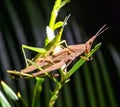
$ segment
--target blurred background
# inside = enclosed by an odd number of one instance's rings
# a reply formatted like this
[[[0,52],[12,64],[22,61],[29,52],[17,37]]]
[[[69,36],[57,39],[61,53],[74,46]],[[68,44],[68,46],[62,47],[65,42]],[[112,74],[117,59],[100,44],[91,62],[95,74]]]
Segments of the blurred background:
[[[62,38],[66,40],[68,44],[76,44],[83,43],[96,33],[99,29],[99,28],[105,24],[109,25],[109,30],[105,32],[105,33],[98,37],[94,45],[102,41],[102,47],[93,55],[93,60],[85,63],[83,67],[78,70],[71,78],[70,82],[62,89],[58,99],[54,107],[72,107],[76,106],[81,107],[119,107],[120,105],[120,50],[119,46],[120,40],[120,32],[119,28],[120,16],[120,9],[119,2],[116,0],[71,0],[71,2],[61,9],[58,16],[58,20],[63,20],[65,16],[71,13],[71,16],[66,27],[65,26],[64,34]],[[49,23],[50,14],[55,0],[1,0],[0,3],[0,80],[4,80],[17,94],[18,90],[30,105],[32,99],[34,83],[35,83],[34,79],[29,80],[25,80],[21,79],[17,80],[10,79],[8,74],[7,74],[6,70],[11,69],[15,69],[19,70],[25,66],[25,62],[22,54],[21,45],[24,44],[31,46],[44,47],[44,40],[46,36],[46,27]],[[47,107],[48,101],[50,96],[49,89],[54,87],[49,79],[45,80],[42,94],[42,98],[40,99],[40,103],[37,107]],[[35,53],[27,50],[27,57],[30,58],[34,57]]]

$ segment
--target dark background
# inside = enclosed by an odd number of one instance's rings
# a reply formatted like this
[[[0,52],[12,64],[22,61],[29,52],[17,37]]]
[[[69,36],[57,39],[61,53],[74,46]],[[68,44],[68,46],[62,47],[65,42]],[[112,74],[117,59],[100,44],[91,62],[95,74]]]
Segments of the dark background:
[[[9,79],[8,75],[6,72],[7,69],[18,69],[24,68],[25,64],[23,56],[22,57],[21,46],[22,44],[26,44],[32,46],[37,46],[44,47],[45,32],[45,28],[47,24],[48,26],[51,10],[55,0],[34,0],[36,1],[30,0],[25,0],[27,1],[21,0],[1,0],[0,5],[0,79],[6,82],[16,91],[23,90],[25,89],[27,92],[26,97],[30,93],[32,89],[26,89],[26,87],[32,87],[31,83],[34,84],[34,80],[20,80],[20,82],[15,80]],[[71,16],[65,29],[64,34],[62,39],[66,39],[69,44],[76,44],[84,42],[98,31],[100,27],[106,24],[109,26],[109,30],[107,31],[99,37],[97,39],[96,43],[102,42],[102,46],[100,52],[102,52],[103,60],[105,61],[105,65],[108,71],[110,81],[109,81],[114,93],[115,97],[116,104],[119,104],[120,92],[120,82],[119,84],[120,76],[120,66],[119,68],[120,60],[120,56],[119,54],[120,50],[119,46],[120,38],[119,22],[120,18],[120,11],[119,1],[115,0],[75,0],[71,0],[71,2],[61,9],[59,13],[58,20],[63,20],[65,16],[71,13]],[[102,82],[103,95],[106,102],[106,106],[113,107],[110,103],[109,96],[106,92],[108,91],[104,82],[105,77],[102,77],[102,73],[100,73],[100,79]],[[83,89],[85,89],[85,103],[91,104],[89,100],[85,83],[86,80],[84,75],[84,68],[81,68],[82,72],[79,74],[83,85]],[[71,86],[70,92],[72,95],[72,99],[77,99],[76,94],[74,94],[74,85],[76,88],[75,82],[76,74],[71,79],[69,86],[69,89]],[[97,59],[98,68],[101,69],[99,65],[99,53],[95,55],[96,61]],[[96,85],[94,78],[94,72],[90,72],[91,77],[94,85]],[[35,52],[27,52],[30,53],[27,57],[33,57]],[[62,92],[63,99],[66,99],[63,89]],[[77,101],[73,101],[73,106],[77,103],[79,107],[79,105]],[[100,107],[99,101],[96,102]],[[90,65],[90,71],[93,69]],[[24,86],[22,85],[23,89],[20,84],[24,84]],[[96,89],[96,86],[92,87]],[[88,64],[91,65],[89,61]],[[96,91],[95,93],[97,98]],[[67,107],[67,102],[66,105]]]

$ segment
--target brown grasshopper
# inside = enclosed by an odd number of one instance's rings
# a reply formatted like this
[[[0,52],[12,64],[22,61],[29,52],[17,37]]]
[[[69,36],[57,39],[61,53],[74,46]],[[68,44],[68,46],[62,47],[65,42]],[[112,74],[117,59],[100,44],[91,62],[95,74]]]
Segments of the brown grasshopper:
[[[35,63],[36,62],[32,62],[31,61],[32,65],[26,68],[21,70],[20,73],[25,76],[26,75],[30,73],[32,73],[32,77],[35,77],[41,75],[45,73],[50,72],[54,70],[56,70],[60,68],[64,65],[66,65],[66,67],[64,69],[68,67],[69,65],[76,57],[80,56],[82,57],[80,58],[84,58],[86,60],[90,60],[88,59],[83,56],[80,55],[84,54],[82,53],[88,54],[90,52],[91,48],[91,47],[93,43],[96,38],[97,37],[102,33],[108,29],[109,28],[105,25],[103,26],[102,26],[100,30],[92,37],[84,44],[72,45],[68,46],[65,48],[61,49],[61,51],[53,55],[51,55],[42,60],[38,61]],[[12,71],[8,71],[8,73],[12,74],[16,74]],[[32,72],[36,70],[40,70],[38,73],[38,71],[36,72]]]

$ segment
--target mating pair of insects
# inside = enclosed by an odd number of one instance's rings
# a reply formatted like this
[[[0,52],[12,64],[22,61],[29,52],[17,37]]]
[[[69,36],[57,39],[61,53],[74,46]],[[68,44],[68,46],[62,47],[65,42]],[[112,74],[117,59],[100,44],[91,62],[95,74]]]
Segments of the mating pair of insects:
[[[58,52],[54,54],[51,54],[45,57],[40,57],[40,60],[39,57],[36,61],[28,60],[28,62],[32,65],[27,66],[26,68],[19,71],[13,70],[8,70],[8,73],[11,75],[15,75],[30,77],[37,77],[45,74],[55,70],[59,69],[63,66],[65,65],[64,69],[62,70],[66,70],[66,69],[76,57],[80,56],[82,58],[86,60],[90,60],[89,59],[84,57],[83,55],[82,57],[83,52],[85,54],[89,54],[89,53],[91,49],[91,47],[93,43],[96,38],[97,37],[101,34],[108,29],[108,28],[105,23],[105,25],[101,27],[99,31],[86,42],[84,44],[72,45],[67,46],[64,48],[60,48],[62,49]]]

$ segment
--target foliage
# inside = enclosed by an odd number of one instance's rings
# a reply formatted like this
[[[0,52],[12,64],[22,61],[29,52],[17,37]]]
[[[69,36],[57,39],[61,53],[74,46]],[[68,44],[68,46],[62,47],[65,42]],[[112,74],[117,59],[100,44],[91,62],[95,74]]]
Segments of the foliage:
[[[105,102],[109,101],[111,103],[107,105],[109,105],[112,107],[116,107],[116,102],[113,89],[110,87],[112,87],[110,77],[108,73],[109,71],[106,66],[106,63],[102,55],[102,51],[98,51],[96,56],[98,56],[97,59],[99,59],[97,62],[95,57],[93,61],[91,61],[92,69],[93,74],[90,73],[90,69],[91,69],[90,65],[86,64],[85,65],[83,69],[84,69],[84,73],[83,71],[82,74],[80,72],[76,72],[74,76],[75,78],[70,81],[75,84],[76,84],[74,91],[70,88],[75,85],[70,85],[70,83],[66,84],[62,91],[64,92],[64,95],[62,97],[64,99],[65,103],[62,101],[61,102],[61,94],[56,105],[57,107],[62,106],[72,107],[74,104],[75,103],[79,106],[85,107],[83,106],[87,105],[86,102],[88,100],[91,107],[94,107],[98,105],[97,102],[103,107],[104,107],[108,104]],[[15,29],[16,35],[20,35],[21,39],[25,34],[23,33],[22,35],[22,30],[20,34],[17,31],[21,29],[19,21],[16,13],[14,9],[11,1],[9,2],[5,2],[6,6],[10,12],[11,18],[14,24],[14,26],[17,25],[19,25],[14,28]],[[9,40],[8,45],[8,49],[10,45],[11,46],[10,51],[11,55],[13,58],[11,59],[16,59],[16,61],[11,63],[14,64],[11,66],[15,65],[15,68],[20,68],[20,62],[18,59],[19,54],[14,54],[16,53],[14,42],[10,39],[14,37],[12,36],[10,37],[8,36],[7,40]],[[31,6],[29,2],[28,4],[30,5],[26,5],[28,1],[24,1],[24,3],[30,14],[29,15],[31,21],[33,26],[33,33],[36,38],[38,37],[36,28],[37,24],[35,26],[35,21],[31,14],[29,10],[30,9],[32,8],[32,5]],[[50,86],[51,83],[50,82],[46,80],[46,83],[43,83],[44,92],[43,94],[43,95],[45,95],[44,99],[45,98],[44,104],[39,104],[47,106],[48,98],[50,97],[45,94],[44,94],[49,92]],[[16,104],[16,100],[19,98],[20,101],[20,98],[23,105],[26,106],[25,102],[22,102],[23,100],[20,94],[16,95],[17,97],[16,96],[17,99],[13,99],[13,101],[8,102],[8,100],[7,100],[2,92],[0,92],[2,94],[0,94],[4,100],[2,102],[8,106],[9,107],[11,103],[12,102],[13,105]],[[42,81],[44,80],[37,80],[36,78],[36,83],[35,87],[40,87],[34,89],[34,95],[37,98],[36,99],[37,100],[33,100],[33,105],[32,106],[34,107],[35,101],[37,101],[39,95],[37,92],[41,93],[42,90],[39,84],[42,84]],[[56,95],[59,94],[55,91],[62,88],[60,84],[57,84],[56,86],[56,90],[53,92],[51,92],[51,96],[52,94],[53,96],[53,100],[55,97],[55,100],[57,96],[54,96],[56,93]],[[19,81],[16,86],[19,86],[21,91],[21,86],[27,85],[26,86],[30,88],[30,84],[34,83],[32,82],[33,83],[26,82],[22,82],[22,85],[21,84]],[[11,34],[7,27],[5,25],[4,27],[6,35],[10,35]],[[73,103],[74,97],[72,96],[76,96],[76,101],[74,102]],[[78,65],[73,66],[73,68],[79,67],[79,62]],[[85,93],[88,93],[87,98],[85,97]],[[30,95],[33,91],[29,91],[31,92],[27,95]],[[11,96],[15,96],[15,93],[12,92],[13,95]],[[27,96],[27,99],[31,98],[29,97],[31,96]],[[6,23],[3,20],[2,24]],[[116,54],[111,51],[112,55],[114,54]],[[3,87],[3,85],[5,83],[1,82]],[[95,89],[97,92],[96,94],[94,91]],[[17,43],[19,47],[21,45],[19,44]],[[105,94],[108,97],[104,97]],[[54,27],[53,30],[57,28],[55,27]],[[46,43],[47,45],[47,42],[50,40],[47,40]],[[34,1],[33,3],[35,5],[36,5]],[[104,78],[104,83],[102,82],[103,80]],[[19,36],[15,37],[17,38],[18,37],[19,39]],[[22,41],[20,39],[20,41],[19,43]],[[93,85],[97,85],[96,87]],[[37,93],[38,96],[37,97],[36,94]],[[37,11],[37,8],[33,8],[36,9]],[[30,39],[27,40],[31,41]],[[69,70],[72,72],[74,71]],[[7,75],[6,73],[4,76]],[[95,81],[91,81],[94,80],[95,78]],[[34,97],[33,99],[35,99],[36,98]],[[31,8],[27,8],[29,7],[31,7]],[[98,65],[99,63],[100,67]],[[83,70],[81,69],[80,69],[81,71]],[[25,83],[26,83],[28,84],[26,85]],[[22,92],[25,93],[25,91]]]

